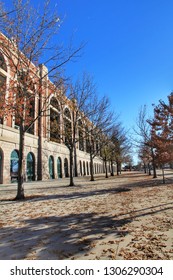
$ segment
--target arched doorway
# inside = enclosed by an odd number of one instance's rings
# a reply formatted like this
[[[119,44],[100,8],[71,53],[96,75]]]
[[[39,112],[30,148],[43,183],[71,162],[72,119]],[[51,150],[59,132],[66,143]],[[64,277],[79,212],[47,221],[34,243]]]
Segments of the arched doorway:
[[[27,158],[27,180],[30,181],[35,181],[35,158],[33,154],[34,153],[29,152],[31,153],[28,153]]]
[[[64,160],[64,173],[65,177],[69,177],[68,168],[68,161],[66,157]]]
[[[83,162],[79,161],[80,167],[80,174],[82,177],[82,163]]]
[[[19,159],[19,154],[17,150],[13,150],[11,154],[10,161],[10,170],[11,182],[13,182],[18,180],[18,175]]]
[[[83,162],[83,174],[85,177],[86,173],[85,162]]]
[[[50,156],[49,159],[49,175],[50,179],[54,179],[55,178],[54,171],[54,160],[53,156]]]
[[[62,162],[60,157],[58,157],[57,162],[57,170],[58,178],[62,178]]]
[[[89,175],[89,166],[87,161],[87,175]]]
[[[0,149],[0,184],[4,183],[3,182],[3,160],[4,162],[3,152],[1,148]]]

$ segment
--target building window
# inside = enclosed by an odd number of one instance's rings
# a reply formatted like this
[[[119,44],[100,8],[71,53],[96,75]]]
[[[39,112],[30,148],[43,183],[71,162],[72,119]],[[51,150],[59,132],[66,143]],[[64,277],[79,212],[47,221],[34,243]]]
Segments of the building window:
[[[67,107],[64,111],[64,136],[65,144],[66,146],[70,146],[71,145],[72,137],[72,132],[71,117],[70,112],[68,108]]]
[[[18,176],[19,160],[19,154],[17,150],[13,150],[11,154],[10,163],[10,169],[11,181],[13,182],[18,180]]]
[[[58,157],[57,162],[57,170],[58,178],[62,178],[62,162],[60,157]]]
[[[3,182],[3,160],[4,162],[3,152],[1,148],[0,149],[0,184],[4,183]]]
[[[65,177],[69,177],[68,165],[68,161],[66,157],[64,160],[64,173]]]
[[[35,159],[34,155],[30,152],[29,154],[28,152],[27,159],[27,180],[30,181],[34,181],[35,179]]]
[[[4,110],[5,101],[6,87],[6,73],[3,72],[7,72],[7,66],[4,58],[1,52],[0,54],[0,124],[3,124]]]
[[[60,125],[60,108],[57,99],[54,97],[52,97],[50,103],[51,108],[50,109],[50,140],[54,142],[60,143],[61,142]]]
[[[3,55],[2,54],[1,52],[0,55],[0,68],[4,70],[6,73],[7,71],[7,66]]]
[[[55,178],[54,173],[54,160],[53,156],[50,156],[49,159],[49,175],[50,179],[54,179]]]
[[[86,135],[86,152],[89,153],[90,153],[90,137],[88,128],[86,127],[85,133]]]
[[[78,124],[79,138],[79,150],[84,151],[84,145],[83,130],[83,125],[81,120],[79,120]]]
[[[28,123],[25,127],[26,132],[32,134],[34,134],[34,128],[35,112],[35,98],[30,98],[32,99],[28,100],[28,105],[27,103],[28,111],[28,115],[26,121],[26,123]]]

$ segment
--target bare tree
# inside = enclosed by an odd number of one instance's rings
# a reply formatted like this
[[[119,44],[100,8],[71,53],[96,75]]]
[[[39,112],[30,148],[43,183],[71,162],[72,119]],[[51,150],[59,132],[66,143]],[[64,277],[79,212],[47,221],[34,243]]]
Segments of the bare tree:
[[[95,98],[95,100],[91,100],[90,108],[92,113],[90,115],[91,125],[87,127],[86,134],[86,143],[87,149],[90,155],[90,167],[91,181],[94,181],[94,173],[93,162],[94,158],[98,155],[102,156],[102,152],[104,148],[108,145],[109,141],[108,135],[111,130],[112,126],[116,121],[118,117],[114,112],[110,110],[110,104],[109,99],[105,96],[104,95],[101,99]]]
[[[0,118],[8,118],[9,115],[13,116],[19,128],[19,158],[18,181],[18,189],[16,199],[24,199],[24,171],[25,167],[24,158],[25,132],[32,132],[33,127],[35,122],[38,121],[39,146],[40,148],[39,156],[40,166],[42,161],[41,154],[42,116],[46,114],[48,106],[48,102],[51,88],[46,95],[48,84],[48,77],[53,80],[57,76],[57,72],[61,73],[63,66],[74,57],[77,56],[82,46],[74,50],[72,47],[66,48],[58,43],[58,32],[61,25],[61,21],[56,9],[50,11],[50,1],[45,1],[41,10],[32,7],[29,1],[13,0],[13,8],[9,11],[15,11],[12,13],[1,9],[0,25],[2,32],[0,35],[0,48],[3,55],[8,59],[10,68],[10,80],[8,86],[8,95],[4,93],[4,89],[1,93],[1,99]],[[42,179],[41,167],[37,178]],[[38,104],[35,104],[36,97],[38,100]],[[33,110],[37,105],[37,110]]]
[[[153,141],[152,142],[151,132],[151,128],[147,120],[148,120],[146,104],[140,109],[136,124],[138,128],[134,128],[135,135],[138,137],[135,137],[135,143],[139,150],[140,149],[142,148],[144,151],[145,147],[146,147],[150,148],[147,150],[150,151],[150,155],[152,159],[153,173],[153,178],[155,178],[157,177],[156,170],[155,151],[155,145]]]
[[[70,98],[72,106],[71,108],[72,116],[72,128],[73,126],[72,135],[72,144],[70,147],[70,155],[71,169],[72,167],[70,179],[71,178],[70,186],[72,184],[73,164],[72,165],[74,159],[74,172],[75,176],[78,176],[77,171],[77,167],[76,146],[78,142],[79,149],[84,151],[84,147],[85,131],[86,123],[90,123],[90,118],[93,113],[92,108],[90,108],[90,104],[91,100],[94,100],[96,96],[96,87],[93,79],[89,74],[85,73],[83,73],[82,79],[78,79],[74,85],[72,83],[71,85],[68,97]]]
[[[117,175],[119,175],[121,171],[121,167],[122,163],[126,161],[127,155],[129,158],[130,151],[132,146],[128,137],[128,131],[124,128],[120,122],[116,123],[118,124],[114,124],[110,133],[110,140],[112,144],[111,163],[111,167],[113,162],[116,162],[117,170]]]
[[[90,105],[92,101],[96,100],[96,87],[92,77],[88,73],[83,73],[82,77],[81,77],[75,82],[68,81],[67,87],[64,87],[64,94],[60,96],[57,96],[57,101],[60,107],[58,110],[61,116],[57,117],[51,117],[51,122],[50,127],[51,131],[51,135],[54,134],[52,141],[58,142],[57,135],[61,143],[65,144],[69,151],[70,173],[69,175],[70,179],[70,186],[74,186],[74,181],[73,177],[78,176],[77,167],[77,147],[82,151],[84,151],[86,131],[86,126],[89,127],[92,125],[90,119],[89,121],[90,116],[94,114],[93,109]],[[52,112],[50,116],[53,116]],[[60,127],[62,128],[60,132]]]

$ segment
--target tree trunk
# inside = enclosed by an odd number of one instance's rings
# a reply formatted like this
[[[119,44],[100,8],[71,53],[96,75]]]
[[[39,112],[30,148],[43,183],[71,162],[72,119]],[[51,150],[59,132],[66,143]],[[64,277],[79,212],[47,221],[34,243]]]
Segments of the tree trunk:
[[[119,162],[118,161],[116,162],[117,166],[117,176],[119,176]]]
[[[90,155],[90,171],[91,177],[90,181],[94,181],[94,177],[93,166],[93,160],[91,152]]]
[[[19,131],[19,158],[18,175],[18,182],[17,195],[15,199],[17,200],[21,200],[25,198],[24,195],[24,174],[25,170],[24,153],[24,139],[25,135],[24,128],[24,122],[25,121],[21,120]]]
[[[163,184],[165,184],[165,177],[164,168],[164,164],[162,167],[162,172],[163,180]]]
[[[105,178],[108,178],[108,174],[107,165],[107,160],[105,158]]]
[[[153,171],[153,178],[157,178],[156,170],[155,157],[153,149],[152,150],[152,157]]]
[[[74,147],[74,176],[77,177],[78,177],[77,164],[77,159],[76,148],[76,144]]]
[[[69,150],[70,154],[70,182],[69,186],[74,186],[73,171],[74,173],[73,166],[73,148],[72,148]]]
[[[111,159],[111,176],[115,176],[114,175],[113,162]]]
[[[148,164],[148,175],[150,176],[151,175],[151,171],[150,164]]]
[[[121,175],[121,168],[122,164],[123,163],[119,162],[119,172]]]
[[[38,119],[38,147],[37,164],[37,180],[42,180],[42,115],[40,115],[40,117]],[[39,113],[41,112],[42,102],[42,98],[40,93],[39,100],[39,105],[38,103],[39,108],[38,109]]]
[[[144,162],[144,171],[145,175],[147,172],[146,168],[146,164]]]

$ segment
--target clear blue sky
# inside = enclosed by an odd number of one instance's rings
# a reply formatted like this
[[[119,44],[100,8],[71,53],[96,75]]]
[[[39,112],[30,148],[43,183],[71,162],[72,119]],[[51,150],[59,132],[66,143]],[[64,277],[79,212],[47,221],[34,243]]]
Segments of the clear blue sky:
[[[100,93],[107,94],[110,98],[113,108],[118,112],[125,127],[129,128],[134,125],[139,109],[142,105],[147,104],[152,113],[152,103],[158,103],[159,99],[166,99],[167,95],[173,90],[173,0],[109,0],[105,1],[97,0],[75,0],[71,1],[67,0],[59,0],[58,4],[60,13],[65,18],[60,33],[60,39],[68,40],[72,34],[76,44],[82,41],[87,42],[83,55],[77,62],[67,67],[68,73],[77,75],[84,71],[91,73],[94,77]]]
[[[75,63],[71,63],[66,67],[67,74],[76,78],[84,71],[89,72],[94,78],[100,94],[107,94],[115,111],[120,114],[120,118],[123,124],[127,129],[133,126],[137,117],[140,107],[145,104],[148,106],[149,112],[152,112],[152,103],[157,104],[160,98],[166,100],[167,95],[173,90],[173,0],[106,0],[51,0],[52,8],[55,9],[55,3],[63,22],[59,34],[59,41],[65,44],[69,42],[71,37],[73,37],[74,45],[78,46],[82,41],[87,43],[82,56]],[[42,1],[31,0],[31,3],[37,3]],[[6,3],[12,2],[5,0]]]

